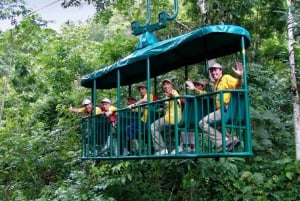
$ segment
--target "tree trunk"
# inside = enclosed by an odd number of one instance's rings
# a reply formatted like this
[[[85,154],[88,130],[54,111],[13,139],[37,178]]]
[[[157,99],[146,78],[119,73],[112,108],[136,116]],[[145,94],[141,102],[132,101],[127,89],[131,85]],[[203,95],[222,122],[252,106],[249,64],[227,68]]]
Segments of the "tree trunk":
[[[8,67],[8,75],[4,76],[4,80],[3,95],[1,103],[0,114],[0,127],[2,124],[2,120],[4,111],[5,101],[8,91],[8,87],[9,79],[11,72],[12,67],[13,69],[14,59],[14,55],[15,54],[11,53],[9,66]],[[13,47],[14,41],[13,33],[13,29],[11,29],[10,34],[11,43],[11,47]],[[9,49],[8,51],[10,52],[11,50]]]
[[[2,124],[2,120],[4,109],[6,96],[7,96],[8,83],[8,79],[7,81],[6,77],[4,77],[4,83],[3,94],[1,103],[0,114],[0,127]]]
[[[295,61],[294,42],[295,44],[294,35],[294,30],[295,26],[294,19],[292,12],[292,2],[291,0],[287,0],[288,10],[288,39],[289,62],[289,63],[291,71],[291,81],[293,96],[293,105],[294,123],[295,135],[296,155],[296,159],[300,161],[300,111],[299,100],[299,96],[296,77],[296,72],[295,67],[296,69]]]

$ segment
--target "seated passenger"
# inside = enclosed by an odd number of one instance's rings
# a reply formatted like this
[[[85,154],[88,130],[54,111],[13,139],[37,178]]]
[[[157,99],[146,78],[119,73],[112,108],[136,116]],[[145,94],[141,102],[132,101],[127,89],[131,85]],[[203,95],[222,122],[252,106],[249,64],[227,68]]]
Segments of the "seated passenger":
[[[243,85],[243,67],[240,62],[236,62],[236,66],[233,70],[237,76],[237,78],[233,77],[230,75],[223,75],[223,67],[219,63],[215,63],[210,66],[209,69],[211,76],[214,80],[214,85],[213,87],[214,91],[230,89],[236,89]],[[216,144],[219,153],[222,151],[222,133],[216,128],[209,125],[210,121],[221,120],[221,111],[220,106],[221,108],[220,96],[218,93],[216,96],[216,106],[217,110],[209,114],[202,119],[199,123],[199,127],[207,133],[208,133],[212,143]],[[240,145],[240,141],[235,137],[233,137],[226,133],[225,139],[226,141],[226,151],[232,151],[233,147],[235,148]],[[224,93],[223,98],[226,109],[228,106],[230,99],[230,93]]]
[[[181,153],[194,153],[195,151],[195,136],[194,132],[181,132],[181,144],[178,149],[178,152]],[[204,80],[192,81],[188,80],[185,82],[187,89],[192,90],[195,95],[204,94],[206,93],[205,87],[209,82],[210,81],[206,79]],[[175,150],[174,151],[173,149],[172,154],[175,154]]]
[[[92,115],[94,111],[93,112],[94,108],[93,105],[90,99],[84,99],[82,103],[82,107],[80,108],[73,108],[71,105],[68,110],[71,112],[76,113],[80,113],[88,116]],[[101,113],[101,109],[98,107],[96,107],[96,114],[100,114]]]
[[[206,79],[204,80],[192,81],[188,80],[185,82],[187,86],[188,89],[193,91],[195,95],[203,94],[206,93],[205,87],[209,82],[210,81]]]
[[[132,96],[128,96],[130,97],[127,97],[127,106],[134,104],[137,102],[136,98]]]
[[[165,144],[163,139],[161,136],[160,132],[164,130],[168,130],[172,128],[175,123],[175,118],[176,114],[178,123],[181,119],[182,114],[181,107],[181,103],[179,99],[174,99],[176,100],[177,100],[177,104],[174,103],[176,103],[173,99],[169,99],[171,100],[166,101],[165,106],[166,110],[164,116],[157,120],[151,124],[151,132],[153,144],[155,150],[155,154],[158,155],[164,154],[168,154],[168,151]],[[162,82],[163,91],[164,91],[165,98],[172,98],[180,95],[178,93],[174,88],[173,90],[173,85],[171,80],[169,79],[164,79]]]
[[[146,126],[148,118],[148,111],[147,106],[144,106],[142,109],[142,117],[140,120],[136,120],[131,123],[131,124],[127,126],[126,131],[126,136],[127,134],[129,149],[130,147],[130,141],[131,139],[135,147],[137,151],[139,147],[138,142],[138,140],[136,134],[137,133],[139,124],[141,125],[141,130],[144,131],[145,131]],[[138,91],[140,95],[140,100],[139,100],[134,103],[127,106],[128,109],[132,109],[132,108],[137,106],[140,104],[147,103],[147,87],[144,85],[142,84],[137,86]],[[153,100],[153,96],[154,95],[150,94],[150,102],[154,101]]]

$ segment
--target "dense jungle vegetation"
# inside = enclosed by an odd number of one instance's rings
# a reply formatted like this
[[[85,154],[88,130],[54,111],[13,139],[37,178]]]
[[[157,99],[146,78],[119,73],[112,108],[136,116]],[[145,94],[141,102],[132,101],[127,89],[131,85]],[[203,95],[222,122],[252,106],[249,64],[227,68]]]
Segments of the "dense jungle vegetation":
[[[265,201],[270,200],[285,201],[300,200],[300,163],[295,158],[295,138],[293,108],[293,91],[291,83],[287,44],[287,2],[283,0],[204,0],[180,0],[179,13],[175,21],[169,22],[167,28],[156,33],[160,40],[182,34],[202,26],[217,24],[233,24],[243,26],[251,33],[252,43],[248,51],[248,80],[250,93],[253,142],[253,156],[246,158],[222,158],[218,161],[211,159],[185,160],[98,161],[81,161],[80,116],[68,113],[69,105],[79,106],[82,99],[90,96],[90,90],[80,87],[80,76],[106,66],[131,53],[134,49],[138,38],[130,34],[130,23],[134,20],[144,21],[145,17],[145,1],[124,0],[110,1],[91,0],[81,1],[61,1],[66,7],[89,3],[93,3],[97,8],[98,14],[88,21],[80,24],[65,23],[58,32],[47,27],[47,22],[34,13],[15,24],[13,29],[0,32],[0,152],[0,200],[29,200],[42,201],[46,200],[65,201],[98,200],[143,201],[174,200],[195,201],[204,200]],[[23,0],[0,0],[0,19],[11,19],[13,23],[16,16],[30,13]],[[153,15],[165,9],[172,11],[174,1],[164,0],[151,0]],[[299,49],[299,28],[295,26],[295,39],[296,61],[300,60]],[[298,7],[300,2],[296,0],[292,3],[295,20],[299,23]],[[101,95],[113,98],[114,90],[104,90]],[[205,2],[206,12],[201,12],[201,2]]]

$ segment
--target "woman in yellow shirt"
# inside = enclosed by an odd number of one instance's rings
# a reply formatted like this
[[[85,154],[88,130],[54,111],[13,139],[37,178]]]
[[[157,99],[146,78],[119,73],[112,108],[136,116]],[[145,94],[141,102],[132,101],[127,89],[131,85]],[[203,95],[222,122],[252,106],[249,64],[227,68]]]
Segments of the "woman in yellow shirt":
[[[162,85],[164,92],[165,98],[172,98],[166,102],[165,105],[166,110],[165,113],[164,117],[162,117],[151,124],[151,132],[153,144],[155,152],[155,155],[168,154],[168,150],[167,150],[163,139],[160,134],[161,131],[165,129],[170,128],[169,126],[176,124],[175,123],[180,121],[182,116],[181,104],[180,99],[171,99],[177,96],[179,96],[179,94],[173,87],[172,81],[169,79],[165,79],[162,81]]]

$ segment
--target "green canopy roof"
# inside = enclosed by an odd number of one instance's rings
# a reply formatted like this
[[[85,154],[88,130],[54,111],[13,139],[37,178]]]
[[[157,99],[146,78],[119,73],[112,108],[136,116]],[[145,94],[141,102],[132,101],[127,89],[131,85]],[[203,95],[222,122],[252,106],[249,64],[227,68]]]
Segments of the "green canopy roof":
[[[202,27],[186,34],[152,44],[148,46],[133,52],[133,53],[111,65],[93,72],[93,73],[86,75],[81,78],[81,85],[88,88],[93,88],[93,80],[96,80],[96,88],[101,89],[117,88],[117,71],[120,70],[120,77],[121,85],[127,85],[143,81],[147,79],[147,58],[149,58],[151,67],[150,72],[150,77],[152,78],[180,67],[198,63],[207,59],[212,59],[231,54],[241,50],[241,38],[244,37],[245,44],[245,48],[249,47],[250,43],[250,35],[248,31],[242,27],[231,25],[217,25],[213,26]]]

